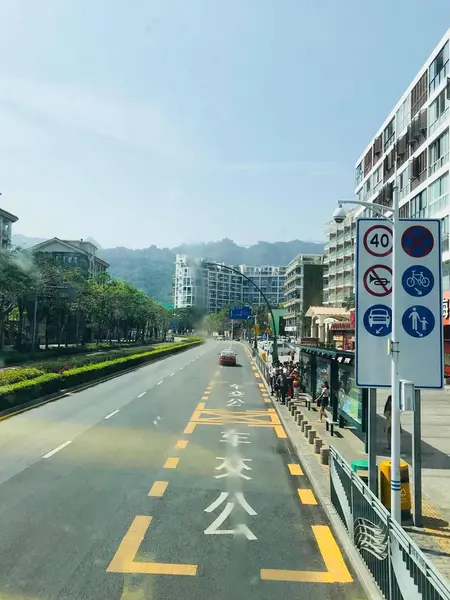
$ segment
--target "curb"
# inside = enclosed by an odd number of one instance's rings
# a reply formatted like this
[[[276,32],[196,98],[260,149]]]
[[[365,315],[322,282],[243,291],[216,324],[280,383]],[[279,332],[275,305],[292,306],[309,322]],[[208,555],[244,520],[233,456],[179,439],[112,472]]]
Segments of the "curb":
[[[348,559],[352,566],[368,598],[376,600],[385,600],[359,553],[353,544],[327,492],[329,488],[329,483],[324,484],[323,480],[324,472],[308,442],[304,441],[300,438],[300,443],[295,439],[294,432],[298,432],[298,426],[281,412],[279,404],[274,401],[272,403],[291,442],[297,453],[300,462],[324,510]],[[268,384],[260,370],[258,364],[254,361],[255,365],[268,392],[271,393]]]
[[[54,393],[11,408],[0,411],[0,422],[8,419],[19,414],[23,413],[46,404],[85,390],[118,377],[132,372],[175,355],[182,354],[183,350],[171,354],[150,360],[148,362],[128,368],[101,378],[93,380],[90,382],[64,389]],[[184,351],[202,344],[200,342],[187,348]]]

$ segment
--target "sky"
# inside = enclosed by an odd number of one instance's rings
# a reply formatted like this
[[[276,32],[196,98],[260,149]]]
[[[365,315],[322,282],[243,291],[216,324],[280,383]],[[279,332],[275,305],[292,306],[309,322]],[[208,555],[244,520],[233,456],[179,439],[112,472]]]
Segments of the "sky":
[[[33,237],[73,239],[92,237],[103,247],[167,247],[228,237],[243,245],[264,241],[323,241],[325,224],[339,199],[353,198],[355,162],[450,24],[449,0],[433,0],[427,12],[419,0],[202,0],[0,0],[0,206],[20,217],[12,231]]]

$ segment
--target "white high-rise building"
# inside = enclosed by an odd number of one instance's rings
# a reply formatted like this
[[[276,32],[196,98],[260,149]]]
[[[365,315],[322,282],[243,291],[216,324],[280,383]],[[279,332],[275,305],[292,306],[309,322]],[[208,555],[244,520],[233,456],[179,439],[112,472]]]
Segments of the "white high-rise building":
[[[174,308],[186,308],[194,305],[205,308],[208,313],[218,312],[222,308],[233,303],[251,305],[265,303],[262,294],[247,280],[238,274],[216,266],[192,266],[186,255],[177,255],[175,263],[174,290]],[[261,266],[255,267],[244,265],[232,267],[249,278],[257,285],[264,294],[271,305],[275,306],[284,300],[284,279],[285,267],[279,266]]]
[[[356,195],[358,200],[383,204],[389,209],[392,205],[395,174],[397,165],[397,183],[399,194],[400,218],[438,218],[442,220],[444,277],[444,289],[450,289],[450,266],[449,231],[450,201],[449,191],[450,171],[449,153],[450,95],[449,75],[450,41],[450,30],[448,30],[376,133],[356,163]]]

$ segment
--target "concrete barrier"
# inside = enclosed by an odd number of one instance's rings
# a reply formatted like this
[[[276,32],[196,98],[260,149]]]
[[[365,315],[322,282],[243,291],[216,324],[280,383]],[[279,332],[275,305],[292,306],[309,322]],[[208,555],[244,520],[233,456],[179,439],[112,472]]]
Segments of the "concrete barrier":
[[[314,441],[314,451],[316,454],[320,454],[320,451],[322,447],[323,443],[323,442],[320,438],[316,437]]]
[[[308,434],[308,440],[309,444],[313,444],[316,436],[317,434],[315,430],[311,429]]]
[[[305,427],[308,423],[308,421],[309,420],[305,419],[301,422],[301,431],[304,432]]]
[[[305,417],[301,411],[298,411],[296,418],[297,424],[300,426]]]
[[[329,448],[327,447],[322,447],[320,450],[320,461],[322,465],[328,465],[329,461]]]

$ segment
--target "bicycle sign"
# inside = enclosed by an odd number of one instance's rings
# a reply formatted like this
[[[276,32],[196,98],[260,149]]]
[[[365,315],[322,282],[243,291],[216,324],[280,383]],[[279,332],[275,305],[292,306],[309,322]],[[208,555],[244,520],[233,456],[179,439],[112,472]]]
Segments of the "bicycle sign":
[[[422,265],[414,265],[407,268],[402,275],[402,285],[405,291],[410,295],[416,297],[424,297],[432,291],[434,287],[434,277],[431,271],[426,267]]]
[[[371,255],[377,257],[383,257],[387,256],[392,252],[393,242],[392,229],[386,225],[379,224],[371,227],[365,232],[363,239],[363,244],[366,251]]]

